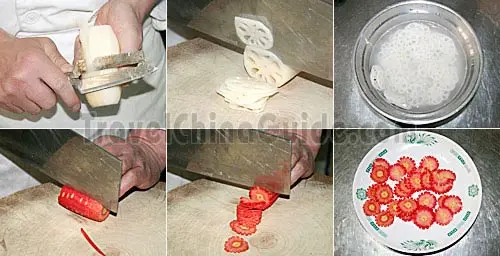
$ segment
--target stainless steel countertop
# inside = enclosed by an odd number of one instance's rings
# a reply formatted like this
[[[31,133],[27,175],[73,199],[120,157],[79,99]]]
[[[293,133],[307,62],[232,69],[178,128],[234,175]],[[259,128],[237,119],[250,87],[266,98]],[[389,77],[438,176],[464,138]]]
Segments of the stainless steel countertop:
[[[373,127],[380,128],[401,126],[375,112],[363,99],[358,88],[352,64],[352,57],[355,44],[358,36],[366,22],[377,13],[389,5],[403,1],[389,0],[346,0],[342,5],[334,8],[334,113],[335,127],[344,128]],[[477,128],[500,127],[500,107],[496,105],[500,98],[500,0],[439,0],[438,2],[448,6],[456,11],[468,21],[474,29],[483,48],[484,60],[484,70],[481,84],[475,96],[469,105],[458,115],[441,123],[431,126],[446,127]]]
[[[380,141],[394,134],[409,130],[381,129],[366,129],[362,130],[334,130],[334,159],[335,169],[334,190],[334,237],[335,255],[400,255],[375,241],[362,227],[356,215],[353,205],[351,192],[355,173],[358,166],[365,154]],[[500,235],[500,177],[498,170],[500,163],[500,145],[495,142],[500,141],[500,130],[453,130],[449,129],[443,130],[436,129],[431,132],[442,134],[459,144],[472,158],[480,174],[483,191],[482,205],[476,221],[468,233],[453,246],[442,252],[434,255],[475,255],[479,256],[500,255],[500,245],[499,241]]]

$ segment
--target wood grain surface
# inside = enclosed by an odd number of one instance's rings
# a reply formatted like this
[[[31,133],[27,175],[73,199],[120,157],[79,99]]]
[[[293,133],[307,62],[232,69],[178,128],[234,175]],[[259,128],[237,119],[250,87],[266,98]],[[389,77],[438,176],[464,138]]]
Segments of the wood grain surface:
[[[120,201],[117,216],[110,215],[106,220],[100,223],[92,221],[71,212],[60,206],[57,199],[60,188],[51,183],[46,183],[0,199],[0,256],[21,255],[29,256],[36,255],[98,255],[96,251],[89,245],[81,233],[80,228],[84,229],[97,246],[107,255],[166,255],[165,248],[166,235],[165,188],[165,183],[160,183],[155,187],[145,191],[135,191]]]
[[[168,96],[168,115],[167,122],[168,128],[229,128],[253,128],[294,127],[298,125],[302,128],[332,127],[333,109],[333,90],[329,88],[297,76],[287,84],[279,89],[279,93],[270,98],[263,113],[253,113],[229,108],[223,97],[215,92],[227,78],[239,76],[248,77],[243,65],[243,55],[202,39],[198,38],[168,48]]]
[[[261,222],[257,227],[257,232],[249,236],[242,236],[249,244],[249,250],[238,255],[269,255],[278,256],[301,255],[330,256],[333,252],[333,187],[331,178],[316,178],[302,181],[293,188],[289,199],[279,198],[272,207],[264,211]],[[224,251],[224,243],[230,236],[237,235],[229,226],[229,222],[236,219],[236,207],[241,196],[248,197],[248,190],[243,189],[207,180],[200,179],[171,191],[167,194],[168,238],[168,255],[231,255]]]

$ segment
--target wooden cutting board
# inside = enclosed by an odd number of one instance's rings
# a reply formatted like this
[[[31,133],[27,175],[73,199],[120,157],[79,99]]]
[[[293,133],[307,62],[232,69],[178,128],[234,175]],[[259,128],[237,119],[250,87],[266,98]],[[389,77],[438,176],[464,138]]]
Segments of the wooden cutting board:
[[[331,256],[333,252],[333,187],[331,178],[304,180],[292,189],[290,199],[279,198],[270,208],[263,212],[262,221],[257,227],[257,232],[250,236],[242,236],[249,244],[249,250],[238,255],[282,256],[298,255]],[[236,219],[236,207],[241,196],[248,197],[248,190],[202,179],[170,191],[167,196],[167,209],[168,255],[232,255],[224,251],[224,243],[230,236],[239,235],[231,230],[229,222]]]
[[[100,255],[87,243],[79,228],[84,229],[97,246],[107,255],[145,255],[165,255],[166,227],[165,197],[166,197],[164,182],[146,191],[135,191],[119,202],[118,216],[110,216],[101,223],[86,219],[67,210],[59,205],[57,199],[60,188],[50,183],[47,183],[19,192],[7,197],[0,199],[0,255],[23,255],[27,256],[38,255],[56,255],[61,256],[68,255]]]
[[[168,48],[168,60],[167,77],[168,91],[167,95],[168,113],[167,124],[169,128],[191,128],[202,125],[206,128],[214,126],[213,128],[251,128],[296,127],[292,124],[300,124],[302,128],[327,127],[333,126],[333,89],[318,84],[300,77],[296,77],[291,81],[279,89],[279,93],[275,95],[268,101],[264,112],[258,113],[253,113],[229,108],[223,97],[217,94],[216,90],[222,85],[227,78],[238,76],[248,77],[243,64],[243,55],[203,39],[197,38]]]

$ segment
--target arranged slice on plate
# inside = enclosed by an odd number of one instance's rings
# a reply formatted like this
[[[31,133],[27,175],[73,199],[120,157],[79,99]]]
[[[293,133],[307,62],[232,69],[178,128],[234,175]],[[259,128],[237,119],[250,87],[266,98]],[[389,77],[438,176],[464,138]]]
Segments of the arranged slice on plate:
[[[356,213],[364,229],[377,241],[395,250],[407,253],[430,253],[444,249],[463,237],[473,224],[479,212],[481,203],[482,193],[480,178],[474,163],[467,153],[456,143],[441,135],[428,132],[405,132],[393,136],[384,140],[374,147],[367,153],[358,167],[353,184],[353,200]]]

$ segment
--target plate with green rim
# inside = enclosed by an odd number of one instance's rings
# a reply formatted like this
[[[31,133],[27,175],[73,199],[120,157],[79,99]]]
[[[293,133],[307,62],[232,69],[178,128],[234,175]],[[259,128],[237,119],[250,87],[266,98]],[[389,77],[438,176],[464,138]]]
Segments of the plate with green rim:
[[[424,131],[410,131],[397,134],[385,139],[372,148],[365,156],[358,167],[354,179],[352,191],[354,207],[358,218],[364,229],[378,242],[394,250],[405,253],[417,253],[428,254],[446,249],[462,238],[473,225],[478,215],[481,206],[482,196],[482,189],[480,177],[476,167],[472,159],[463,148],[453,141],[446,137],[436,133]],[[461,198],[462,204],[462,210],[453,215],[453,219],[448,225],[442,226],[434,223],[427,229],[420,229],[412,221],[406,222],[397,217],[392,224],[387,227],[381,227],[376,224],[375,217],[365,215],[363,208],[364,203],[368,200],[366,193],[369,186],[376,183],[370,178],[373,161],[377,158],[383,158],[391,164],[395,164],[400,157],[407,156],[413,158],[418,168],[420,159],[429,155],[435,157],[439,163],[439,169],[446,169],[451,170],[455,173],[456,177],[453,187],[446,195],[455,195]],[[389,179],[387,183],[394,189],[396,182]],[[411,196],[415,199],[422,192],[416,192]],[[381,207],[386,210],[386,205]],[[433,193],[436,197],[440,195]]]

